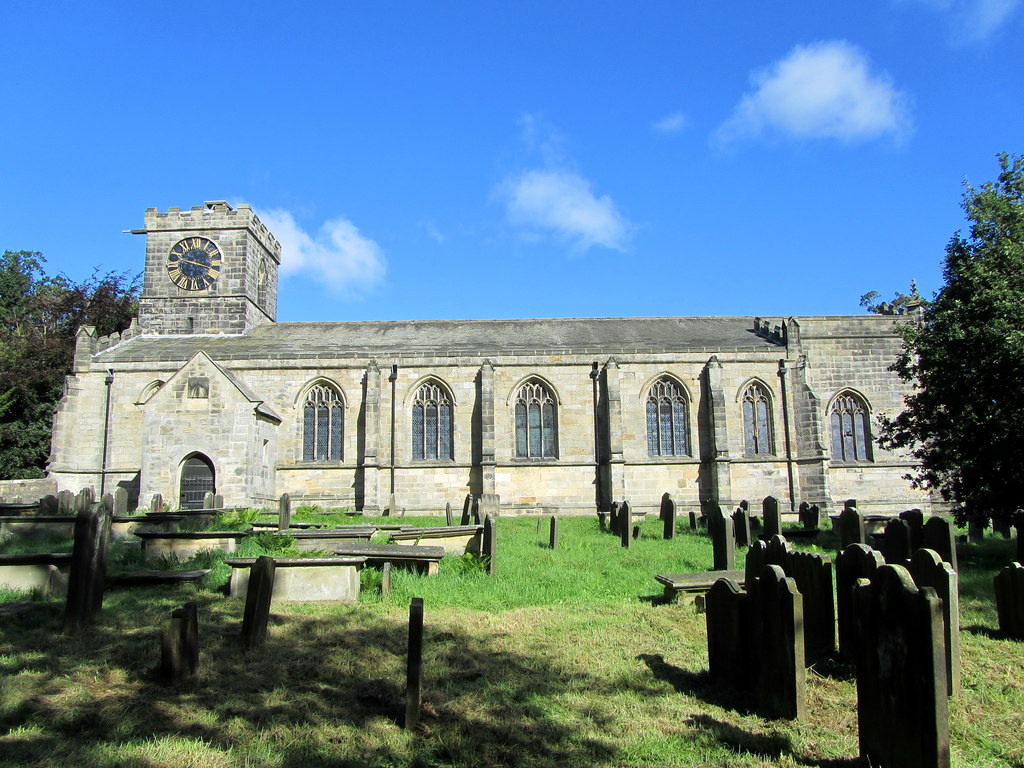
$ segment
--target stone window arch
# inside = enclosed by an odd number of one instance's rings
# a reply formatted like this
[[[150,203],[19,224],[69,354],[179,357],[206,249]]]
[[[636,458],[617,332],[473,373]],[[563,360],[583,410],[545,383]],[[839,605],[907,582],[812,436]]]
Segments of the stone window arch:
[[[860,462],[871,461],[871,443],[869,410],[866,402],[862,397],[851,391],[845,390],[835,397],[829,409],[831,436],[832,460],[838,462]]]
[[[339,461],[343,460],[344,405],[339,391],[332,385],[322,382],[314,385],[308,390],[303,406],[302,447],[302,461]]]
[[[547,386],[536,378],[527,381],[517,390],[514,403],[515,443],[515,458],[551,459],[557,457],[557,408],[555,399]]]
[[[436,380],[430,379],[425,382],[417,389],[412,406],[412,460],[453,460],[453,400],[447,389]]]
[[[646,401],[646,416],[648,451],[648,456],[689,456],[688,411],[688,402],[682,386],[672,378],[665,376],[656,381],[650,388]]]
[[[753,381],[745,389],[741,398],[744,433],[744,454],[750,456],[774,454],[774,443],[772,425],[772,403],[770,393],[766,385],[759,381]]]

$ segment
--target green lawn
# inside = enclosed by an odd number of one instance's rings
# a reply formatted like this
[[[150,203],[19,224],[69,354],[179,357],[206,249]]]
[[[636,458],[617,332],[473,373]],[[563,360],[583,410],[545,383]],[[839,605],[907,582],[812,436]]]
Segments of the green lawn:
[[[360,605],[275,604],[267,644],[245,655],[238,649],[242,602],[223,595],[224,567],[216,568],[204,586],[107,590],[102,617],[87,636],[71,639],[59,635],[64,605],[54,600],[31,612],[0,616],[0,765],[11,766],[368,766],[858,766],[854,681],[812,670],[809,676],[810,717],[806,723],[774,722],[736,711],[734,698],[708,683],[704,619],[691,604],[662,605],[655,574],[710,568],[710,541],[684,530],[675,541],[662,541],[659,521],[646,522],[644,537],[627,551],[592,518],[561,518],[559,550],[547,548],[547,525],[525,517],[498,520],[497,576],[489,578],[472,558],[445,558],[437,578],[395,572],[390,597],[377,593],[378,573],[365,571]],[[954,766],[1020,766],[1024,760],[1024,644],[997,638],[990,578],[1010,558],[1011,542],[992,541],[961,548],[963,691],[951,704]],[[153,670],[159,659],[159,621],[190,599],[199,602],[202,655],[199,679],[178,690],[158,685]],[[423,719],[417,732],[402,731],[408,603],[414,595],[425,600]],[[114,555],[115,568],[138,567],[130,554]],[[415,518],[403,522],[437,524],[439,519]]]

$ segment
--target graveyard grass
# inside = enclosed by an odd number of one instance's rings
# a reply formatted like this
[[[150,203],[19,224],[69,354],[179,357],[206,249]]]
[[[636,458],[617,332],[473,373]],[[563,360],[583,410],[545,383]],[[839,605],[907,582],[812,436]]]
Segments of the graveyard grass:
[[[709,569],[712,556],[710,539],[682,528],[675,541],[662,541],[660,521],[645,522],[643,537],[626,550],[592,518],[560,518],[559,550],[549,550],[547,521],[523,517],[499,519],[496,577],[489,577],[473,558],[446,557],[436,578],[395,571],[391,596],[378,595],[379,573],[364,571],[362,602],[354,606],[276,603],[266,644],[245,654],[238,647],[243,602],[217,591],[228,575],[216,556],[202,562],[215,569],[204,586],[108,589],[98,624],[78,639],[62,637],[63,602],[51,599],[34,611],[0,615],[0,764],[7,766],[242,766],[287,768],[329,766],[855,766],[857,753],[856,694],[850,670],[836,665],[809,672],[807,722],[767,721],[742,710],[743,702],[708,683],[705,621],[691,603],[662,604],[655,574]],[[1002,639],[997,632],[991,576],[1011,558],[1012,541],[992,540],[960,548],[963,689],[950,706],[954,766],[1020,766],[1024,761],[1024,644]],[[188,599],[199,603],[201,654],[199,678],[175,690],[157,682],[160,622]],[[425,598],[423,716],[416,732],[403,731],[407,607],[412,596]],[[111,567],[129,569],[138,565],[129,554],[114,552]],[[437,525],[441,520],[419,518],[402,521]],[[6,604],[26,596],[0,594]]]

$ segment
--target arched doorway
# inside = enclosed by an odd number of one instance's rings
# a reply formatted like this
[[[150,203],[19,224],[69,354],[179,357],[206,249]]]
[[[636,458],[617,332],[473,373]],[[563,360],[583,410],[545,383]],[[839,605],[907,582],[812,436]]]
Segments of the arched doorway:
[[[179,497],[179,507],[187,509],[202,509],[204,497],[207,492],[215,493],[215,472],[212,462],[205,456],[201,454],[193,454],[182,464],[180,480]]]

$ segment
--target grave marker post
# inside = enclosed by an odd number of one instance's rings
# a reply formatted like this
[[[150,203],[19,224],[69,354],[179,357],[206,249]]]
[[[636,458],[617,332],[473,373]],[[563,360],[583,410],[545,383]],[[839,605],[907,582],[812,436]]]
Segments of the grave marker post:
[[[750,514],[747,508],[741,506],[733,513],[732,518],[735,535],[735,542],[737,546],[750,546],[752,540]]]
[[[79,514],[75,522],[74,541],[69,577],[65,611],[64,634],[73,636],[78,634],[93,623],[96,616],[101,610],[106,572],[106,563],[111,523],[110,509],[101,504],[93,504],[89,509]]]
[[[887,564],[905,566],[911,557],[911,537],[909,525],[904,519],[894,518],[889,521],[885,527],[881,549],[885,560]]]
[[[215,508],[215,499],[213,491],[208,491],[203,495],[202,506],[203,509],[211,509]]]
[[[550,519],[549,528],[549,540],[550,548],[553,550],[557,549],[558,539],[558,516],[552,515]]]
[[[956,697],[960,687],[960,634],[958,576],[949,563],[944,561],[938,553],[929,549],[917,549],[911,557],[910,571],[916,587],[932,587],[942,602],[943,625],[947,687],[947,694]]]
[[[448,527],[452,527],[454,523],[453,520],[453,511],[452,506],[450,502],[446,502],[445,508],[446,524]]]
[[[278,512],[278,525],[279,531],[286,531],[290,528],[291,520],[291,502],[289,493],[284,493],[279,497]]]
[[[953,570],[958,572],[958,564],[956,552],[955,533],[954,527],[948,519],[936,516],[932,516],[924,523],[922,532],[923,548],[930,549],[938,553],[941,559],[950,564]]]
[[[613,501],[610,506],[609,519],[609,531],[614,534],[618,534],[619,532],[618,524],[619,510],[620,505],[618,501]]]
[[[861,756],[878,765],[906,768],[949,768],[948,702],[941,602],[932,588],[916,588],[907,569],[899,565],[886,564],[878,568],[871,583],[860,581],[853,592],[861,639],[857,667],[858,724]]]
[[[158,493],[152,494],[150,505],[150,512],[154,514],[158,514],[163,512],[163,499],[162,494]]]
[[[741,692],[750,692],[753,671],[749,666],[751,632],[750,634],[748,595],[734,580],[720,577],[706,594],[705,603],[709,667],[709,675],[713,681],[726,684]]]
[[[196,602],[190,602],[172,612],[171,617],[163,622],[161,628],[161,675],[165,682],[172,685],[177,685],[195,676],[198,670],[199,658],[198,610]]]
[[[496,527],[494,519],[487,515],[483,522],[482,554],[486,561],[486,570],[489,576],[495,576],[496,562]]]
[[[803,720],[806,716],[806,675],[804,665],[803,600],[794,580],[785,576],[783,569],[776,565],[767,565],[753,585],[747,584],[752,610],[751,637],[756,639],[754,643],[754,657],[757,670],[757,696],[759,713],[764,717]]]
[[[617,528],[620,536],[620,543],[622,547],[629,548],[632,540],[631,511],[628,501],[623,501],[618,510]]]
[[[863,579],[869,581],[873,578],[876,570],[884,564],[882,554],[863,543],[853,543],[844,548],[836,557],[836,601],[840,656],[849,663],[856,663],[858,651],[858,625],[854,607],[854,588],[859,580]]]
[[[473,498],[471,494],[467,494],[464,502],[462,515],[460,521],[460,525],[465,526],[470,524],[471,515],[473,503]]]
[[[782,534],[782,523],[778,500],[772,496],[767,496],[762,503],[762,514],[764,534],[765,538],[769,538],[773,536]]]
[[[404,729],[413,730],[418,725],[421,711],[422,683],[422,659],[423,627],[424,612],[422,598],[412,598],[410,605],[408,640],[405,715]],[[484,521],[490,520],[489,515]]]
[[[214,494],[213,499],[213,509],[224,509],[224,497],[220,494]]]
[[[999,630],[1006,636],[1019,640],[1024,640],[1024,566],[1019,562],[1013,562],[1001,570],[994,578],[994,583]]]
[[[113,514],[117,516],[122,516],[127,515],[128,509],[128,493],[126,488],[118,485],[113,494]]]
[[[259,557],[250,567],[250,571],[243,620],[241,641],[244,650],[251,650],[260,647],[266,638],[275,576],[275,563],[272,557],[264,555]]]
[[[910,544],[911,552],[923,546],[923,536],[924,516],[920,509],[915,508],[901,512],[898,517],[907,522],[910,534]]]
[[[382,596],[388,596],[391,594],[392,586],[392,562],[385,562],[382,567],[382,573],[380,591]]]
[[[708,529],[712,538],[713,548],[713,563],[712,570],[733,570],[735,566],[735,533],[732,518],[724,514],[719,507],[709,513]]]
[[[674,501],[667,492],[662,496],[660,512],[663,523],[663,538],[667,540],[675,539],[676,531],[677,509]]]
[[[845,506],[839,515],[839,524],[840,546],[842,551],[853,544],[867,544],[867,539],[864,519],[862,514],[854,507]]]

